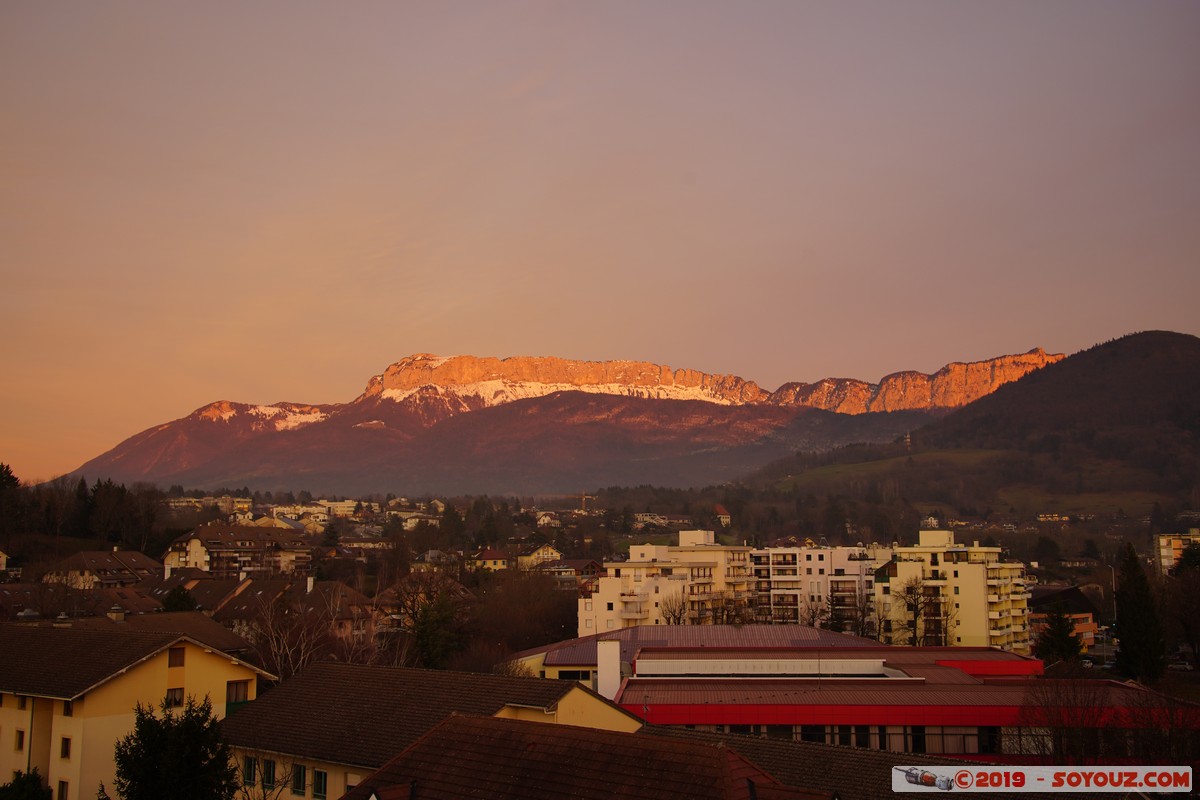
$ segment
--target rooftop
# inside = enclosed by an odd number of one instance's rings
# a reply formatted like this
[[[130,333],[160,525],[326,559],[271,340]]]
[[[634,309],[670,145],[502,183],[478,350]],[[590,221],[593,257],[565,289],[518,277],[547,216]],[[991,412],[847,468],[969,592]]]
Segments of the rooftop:
[[[583,690],[576,682],[392,667],[317,663],[268,692],[223,723],[223,737],[234,745],[345,764],[376,768],[408,746],[453,712],[493,715],[509,704],[550,709],[572,690]]]
[[[836,795],[786,786],[724,744],[673,739],[504,719],[451,715],[346,795],[344,800],[431,797],[453,800],[460,798],[551,800],[574,798],[581,800],[691,800],[698,797],[735,800],[815,800]]]

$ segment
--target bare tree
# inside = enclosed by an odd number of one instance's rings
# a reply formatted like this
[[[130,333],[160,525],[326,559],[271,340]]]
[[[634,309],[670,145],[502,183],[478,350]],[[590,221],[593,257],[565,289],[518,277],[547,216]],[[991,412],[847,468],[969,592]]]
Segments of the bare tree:
[[[688,622],[688,602],[681,586],[676,590],[661,595],[659,602],[659,610],[665,625],[682,625]]]

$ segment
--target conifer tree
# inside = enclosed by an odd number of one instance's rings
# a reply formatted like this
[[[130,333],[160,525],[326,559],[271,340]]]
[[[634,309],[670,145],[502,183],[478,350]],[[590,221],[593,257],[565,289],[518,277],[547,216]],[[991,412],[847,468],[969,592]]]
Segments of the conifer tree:
[[[1163,675],[1166,665],[1166,646],[1162,626],[1148,579],[1132,544],[1126,543],[1120,562],[1116,595],[1118,634],[1121,643],[1116,658],[1116,669],[1127,677],[1152,685]]]
[[[1033,648],[1034,655],[1048,664],[1069,661],[1078,657],[1082,651],[1082,641],[1074,630],[1074,623],[1066,613],[1062,602],[1056,602],[1047,614],[1045,628],[1041,631]]]
[[[115,751],[116,774],[115,789],[124,800],[157,800],[168,797],[178,800],[231,800],[239,786],[237,772],[232,762],[230,747],[220,739],[218,723],[212,713],[211,703],[207,697],[201,703],[189,696],[182,710],[169,708],[164,700],[159,715],[149,706],[137,705],[134,731],[118,742]]]

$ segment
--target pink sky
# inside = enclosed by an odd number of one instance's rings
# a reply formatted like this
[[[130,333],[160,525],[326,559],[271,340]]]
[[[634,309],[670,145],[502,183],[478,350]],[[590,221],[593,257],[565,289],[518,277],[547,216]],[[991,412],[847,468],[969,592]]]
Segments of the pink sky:
[[[1042,347],[1067,353],[1139,329],[1200,330],[1200,4],[1192,2],[694,2],[172,2],[17,2],[0,5],[0,325],[0,457],[25,481],[65,473],[131,435],[215,400],[347,402],[389,364],[412,352],[643,360],[745,377],[766,387],[829,376],[865,378]]]

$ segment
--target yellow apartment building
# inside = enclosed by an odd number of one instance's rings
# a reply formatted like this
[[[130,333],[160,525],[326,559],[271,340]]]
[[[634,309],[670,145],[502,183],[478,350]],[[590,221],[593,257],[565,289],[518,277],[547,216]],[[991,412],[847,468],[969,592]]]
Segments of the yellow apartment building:
[[[256,698],[258,677],[273,677],[232,657],[178,633],[43,627],[8,624],[0,626],[0,771],[3,780],[36,767],[57,800],[93,797],[102,782],[112,793],[115,744],[134,729],[136,703],[182,705],[187,696],[210,697],[215,716],[224,717],[229,709]]]
[[[1024,563],[1001,561],[1001,548],[956,543],[952,531],[920,530],[918,545],[894,547],[892,559],[875,571],[875,602],[884,642],[903,645],[977,646],[994,647],[1024,655],[1030,652],[1029,612]]]

